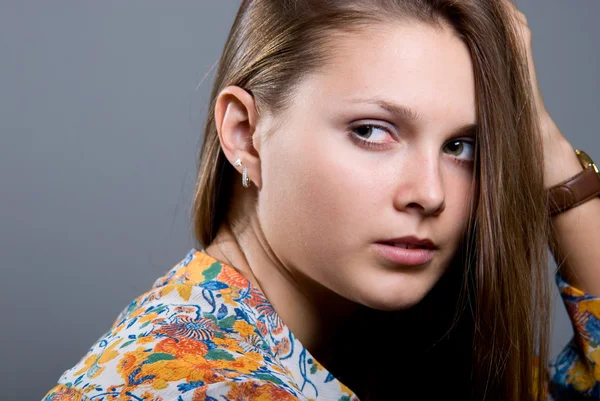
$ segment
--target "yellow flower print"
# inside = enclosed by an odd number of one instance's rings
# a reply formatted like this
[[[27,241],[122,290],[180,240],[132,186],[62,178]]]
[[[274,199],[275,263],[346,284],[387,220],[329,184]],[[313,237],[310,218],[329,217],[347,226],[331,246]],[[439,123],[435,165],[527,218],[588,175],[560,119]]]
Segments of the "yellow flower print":
[[[194,339],[182,337],[177,340],[169,337],[162,340],[155,346],[154,352],[158,352],[171,354],[177,357],[182,357],[187,354],[198,355],[204,355],[208,349],[206,344],[200,341]]]
[[[138,320],[138,322],[143,323],[150,321],[158,317],[158,314],[156,313],[150,313],[142,317]]]
[[[91,354],[84,360],[83,365],[81,369],[74,373],[75,376],[79,375],[89,370],[95,363],[98,358],[98,354]]]
[[[264,359],[263,354],[256,352],[247,352],[244,354],[245,358],[258,362],[260,364],[264,363]]]
[[[169,384],[168,383],[165,379],[158,377],[153,380],[152,388],[156,390],[161,390],[167,388]]]
[[[144,313],[144,309],[140,308],[136,308],[128,317],[128,319],[132,319]]]
[[[189,285],[194,285],[205,281],[206,279],[203,273],[207,270],[213,265],[214,261],[211,257],[201,252],[197,252],[194,256],[194,258],[190,261],[188,265],[177,271],[175,275],[180,276],[186,280],[184,281],[189,281]]]
[[[256,371],[259,367],[263,365],[264,361],[262,355],[252,352],[248,352],[232,361],[228,360],[220,360],[212,361],[215,369],[221,369],[232,370],[241,373],[248,374]]]
[[[242,320],[236,320],[233,326],[233,330],[240,334],[241,337],[248,337],[251,335],[255,334],[255,327]]]
[[[153,401],[153,394],[149,392],[145,392],[141,395],[141,399],[145,401]]]
[[[273,371],[286,375],[292,375],[291,371],[288,369],[283,369],[281,366],[277,365],[273,365],[272,367]]]
[[[114,348],[121,343],[122,339],[118,339],[98,354],[96,353],[92,354],[86,358],[81,369],[76,372],[75,371],[75,375],[79,375],[85,372],[88,378],[94,378],[101,374],[104,369],[104,367],[99,366],[105,363],[110,361],[118,356],[120,354]]]
[[[591,300],[586,300],[578,302],[577,307],[579,312],[583,313],[588,312],[597,318],[600,318],[600,301],[596,299],[589,299]]]
[[[147,344],[156,341],[156,338],[150,335],[145,336],[139,337],[138,337],[136,341],[136,344]]]
[[[189,301],[192,291],[192,285],[181,284],[177,286],[177,290],[179,294],[180,297],[185,301]]]
[[[572,286],[567,286],[562,288],[561,287],[561,291],[564,296],[579,297],[585,296],[586,294],[582,291]]]
[[[229,351],[233,352],[244,353],[244,349],[240,347],[239,342],[238,340],[231,338],[214,338],[213,341],[215,344],[220,346]]]
[[[119,355],[119,352],[114,349],[120,344],[123,339],[121,338],[120,338],[107,347],[103,352],[98,361],[99,364],[103,364],[108,362],[115,358]]]
[[[211,256],[199,251],[194,253],[193,259],[187,266],[188,270],[198,270],[203,271],[208,269],[215,261]]]
[[[221,295],[224,302],[226,304],[233,306],[237,306],[238,302],[234,300],[240,298],[239,289],[240,288],[233,287],[229,287],[221,290],[219,290],[219,294]]]
[[[173,284],[163,285],[160,291],[160,298],[163,298],[175,289],[175,287]]]
[[[167,296],[171,292],[176,289],[179,295],[184,301],[188,301],[191,295],[192,290],[192,286],[187,284],[170,284],[164,286],[161,291],[161,297]]]
[[[594,362],[593,365],[593,380],[596,381],[600,381],[600,348],[598,348],[588,353],[590,359]]]
[[[127,382],[129,381],[129,376],[133,370],[134,370],[143,362],[148,358],[149,352],[144,351],[145,347],[139,347],[134,351],[128,352],[123,355],[119,361],[117,365],[117,373],[120,374],[124,381]]]
[[[121,330],[125,328],[126,326],[125,322],[122,322],[122,323],[115,327],[115,326],[112,327],[114,327],[111,331],[111,334],[114,335],[118,334]],[[116,322],[115,323],[116,325]]]
[[[577,391],[584,392],[590,389],[595,385],[595,381],[592,375],[589,371],[586,365],[585,365],[578,359],[570,368],[567,373],[567,383],[572,384]]]
[[[227,399],[236,400],[270,401],[274,400],[283,401],[293,401],[298,399],[282,388],[271,383],[259,384],[252,381],[247,382],[233,382],[230,386],[231,388],[227,395]]]
[[[206,383],[215,382],[214,370],[210,363],[200,356],[188,355],[181,358],[144,365],[142,371],[142,375],[153,375],[157,378],[154,380],[162,380],[168,383],[184,380],[188,382],[197,381],[202,381]]]
[[[115,385],[110,385],[106,390],[106,401],[117,401],[117,395],[121,393],[121,389],[120,388],[124,386],[122,385],[117,386]]]
[[[84,395],[78,391],[76,389],[64,386],[60,386],[57,392],[56,389],[52,389],[43,399],[50,399],[53,401],[84,401]]]

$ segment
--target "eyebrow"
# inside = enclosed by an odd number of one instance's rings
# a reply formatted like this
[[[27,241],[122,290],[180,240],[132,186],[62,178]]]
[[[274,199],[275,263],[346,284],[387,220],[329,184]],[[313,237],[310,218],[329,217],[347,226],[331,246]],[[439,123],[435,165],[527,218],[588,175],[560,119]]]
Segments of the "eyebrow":
[[[415,110],[409,107],[382,99],[372,98],[357,98],[349,100],[352,103],[363,103],[372,104],[377,106],[391,114],[407,121],[414,122],[421,121],[423,120],[420,114]],[[467,124],[458,128],[458,129],[454,131],[453,135],[457,135],[476,136],[478,126],[477,122],[472,124]]]

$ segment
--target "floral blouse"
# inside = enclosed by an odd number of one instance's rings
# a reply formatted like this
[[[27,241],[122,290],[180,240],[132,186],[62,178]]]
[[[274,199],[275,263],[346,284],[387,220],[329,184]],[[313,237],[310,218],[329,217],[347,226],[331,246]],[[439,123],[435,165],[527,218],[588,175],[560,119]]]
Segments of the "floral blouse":
[[[58,384],[47,393],[42,401],[228,401],[240,400],[273,401],[358,401],[356,395],[318,363],[286,327],[262,292],[233,268],[218,261],[202,251],[192,249],[185,258],[155,282],[151,290],[140,296],[120,313],[110,330],[99,339],[79,362],[60,377]],[[551,389],[556,400],[568,400],[576,396],[587,395],[597,399],[600,395],[600,341],[600,299],[593,298],[570,286],[558,277],[559,286],[576,330],[576,336],[551,367]]]

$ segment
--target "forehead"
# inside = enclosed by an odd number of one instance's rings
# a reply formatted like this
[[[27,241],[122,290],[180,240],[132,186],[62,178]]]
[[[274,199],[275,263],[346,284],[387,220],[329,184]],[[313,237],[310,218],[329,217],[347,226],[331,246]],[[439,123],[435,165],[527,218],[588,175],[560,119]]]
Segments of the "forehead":
[[[475,121],[475,89],[473,69],[469,50],[451,28],[409,21],[392,24],[388,23],[370,27],[355,33],[335,36],[331,41],[331,55],[327,64],[319,71],[308,78],[300,95],[304,100],[321,107],[333,106],[338,103],[355,103],[356,99],[378,98],[410,107],[420,115],[431,120],[442,119],[458,119],[462,123]]]

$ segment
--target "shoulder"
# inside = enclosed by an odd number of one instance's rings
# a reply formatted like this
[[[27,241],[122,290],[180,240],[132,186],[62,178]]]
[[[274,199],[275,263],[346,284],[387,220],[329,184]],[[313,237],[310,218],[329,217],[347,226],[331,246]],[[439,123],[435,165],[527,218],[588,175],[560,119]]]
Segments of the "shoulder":
[[[229,401],[245,400],[276,401],[308,401],[305,397],[293,393],[272,382],[253,379],[245,379],[240,381],[232,380],[227,380],[203,386],[191,385],[189,389],[168,398],[147,391],[142,394],[137,395],[132,392],[109,395],[107,394],[107,400],[120,399],[124,394],[127,400],[177,401],[218,401],[222,400]],[[84,391],[58,384],[45,395],[42,401],[87,401],[92,400],[84,395]]]
[[[251,293],[247,281],[209,257],[205,258],[201,252],[195,251],[156,282],[152,289],[135,300],[121,313],[109,331],[96,342],[78,364],[64,373],[54,391],[60,395],[46,400],[114,398],[127,394],[131,399],[174,400],[186,394],[217,394],[216,399],[241,399],[234,394],[262,394],[276,397],[263,399],[300,399],[300,391],[294,383],[288,371],[277,361],[260,331],[252,309],[242,300]],[[62,397],[65,393],[80,394],[82,398]]]

